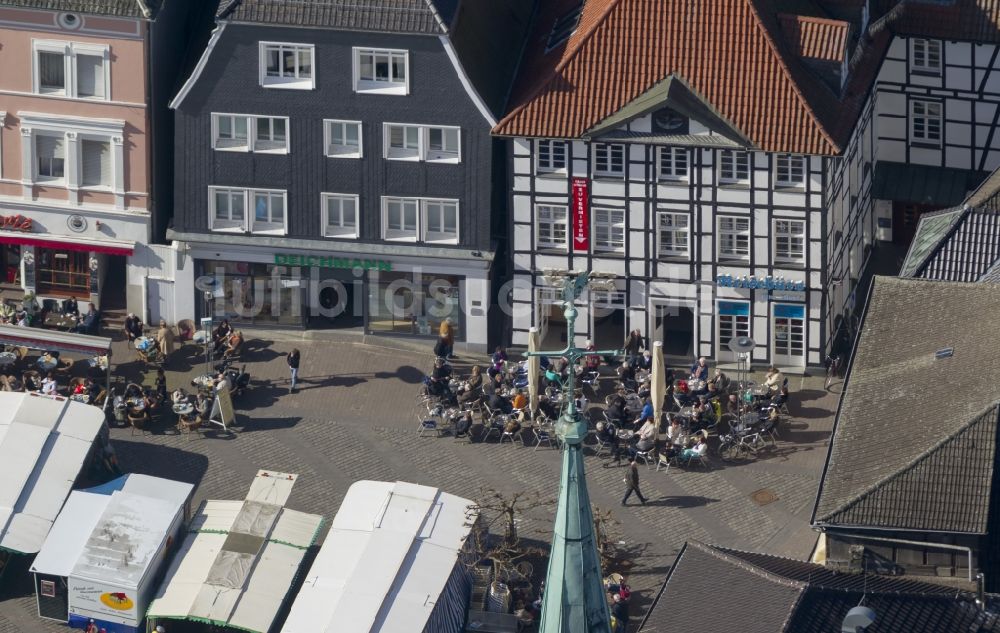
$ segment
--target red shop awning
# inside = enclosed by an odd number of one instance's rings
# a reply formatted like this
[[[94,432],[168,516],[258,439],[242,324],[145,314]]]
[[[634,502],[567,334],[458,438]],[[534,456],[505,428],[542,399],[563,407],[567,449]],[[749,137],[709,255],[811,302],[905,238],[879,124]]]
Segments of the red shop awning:
[[[27,234],[21,234],[4,231],[0,231],[0,244],[25,245],[51,249],[90,252],[114,255],[132,256],[134,249],[134,242],[118,241],[88,240],[79,238],[61,238],[57,236],[49,236],[44,239]]]

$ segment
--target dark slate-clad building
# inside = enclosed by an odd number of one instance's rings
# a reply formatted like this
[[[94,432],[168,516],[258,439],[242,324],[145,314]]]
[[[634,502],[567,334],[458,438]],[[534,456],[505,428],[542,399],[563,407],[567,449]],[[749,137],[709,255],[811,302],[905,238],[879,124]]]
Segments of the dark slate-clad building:
[[[865,633],[949,633],[962,632],[989,633],[1000,632],[1000,622],[996,611],[998,595],[965,592],[912,579],[833,571],[818,565],[772,555],[734,550],[691,541],[684,545],[661,590],[639,630],[643,633],[670,633],[681,631],[724,633],[828,633],[851,629],[841,628],[853,608],[863,604],[874,612],[874,623],[863,629]]]
[[[844,388],[811,524],[823,534],[815,559],[837,569],[930,577],[953,585],[972,584],[982,572],[988,592],[1000,587],[1000,508],[997,498],[997,466],[1000,414],[1000,348],[993,344],[1000,305],[1000,287],[994,284],[875,277]]]
[[[503,110],[534,1],[488,2],[469,0],[316,0],[307,4],[281,0],[223,0],[218,7],[217,26],[197,67],[172,103],[176,116],[175,218],[168,235],[178,245],[177,314],[225,316],[240,323],[305,327],[364,327],[369,334],[436,336],[441,322],[450,317],[460,346],[479,351],[487,348],[487,311],[490,304],[497,227],[504,227],[505,197],[492,184],[506,182],[501,144],[489,132]]]

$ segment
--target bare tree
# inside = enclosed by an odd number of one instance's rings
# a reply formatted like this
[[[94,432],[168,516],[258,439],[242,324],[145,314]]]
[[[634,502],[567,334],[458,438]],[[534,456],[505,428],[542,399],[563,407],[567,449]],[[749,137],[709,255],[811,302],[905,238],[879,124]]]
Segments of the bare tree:
[[[614,517],[611,510],[603,510],[596,506],[592,506],[595,539],[600,557],[601,569],[607,571],[618,563],[618,550],[614,534],[620,524]]]
[[[508,494],[492,489],[482,489],[475,502],[466,508],[466,527],[471,528],[469,539],[471,550],[475,555],[469,564],[474,565],[485,559],[492,561],[496,575],[500,577],[510,576],[517,562],[529,556],[545,556],[545,551],[540,548],[527,546],[522,543],[518,531],[518,521],[523,514],[537,508],[549,505],[551,501],[541,499],[524,491]]]

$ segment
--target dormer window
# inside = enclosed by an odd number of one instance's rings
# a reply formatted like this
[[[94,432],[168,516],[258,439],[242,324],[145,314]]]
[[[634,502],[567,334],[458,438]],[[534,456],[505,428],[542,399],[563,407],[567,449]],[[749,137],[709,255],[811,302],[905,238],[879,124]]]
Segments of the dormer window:
[[[582,2],[575,6],[568,12],[556,19],[546,45],[546,52],[558,47],[568,41],[571,36],[578,26],[583,6]]]

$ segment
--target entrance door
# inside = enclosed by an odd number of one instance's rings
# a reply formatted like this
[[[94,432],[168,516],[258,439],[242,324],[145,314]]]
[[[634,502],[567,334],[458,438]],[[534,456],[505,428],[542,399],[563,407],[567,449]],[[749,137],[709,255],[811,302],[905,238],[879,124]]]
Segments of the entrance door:
[[[542,348],[552,348],[561,347],[566,341],[567,330],[563,307],[558,298],[558,291],[552,288],[541,287],[536,289],[535,325],[538,329],[539,341]]]
[[[717,320],[716,359],[721,362],[734,362],[738,360],[735,354],[729,349],[729,342],[735,337],[750,336],[750,303],[741,301],[718,301]]]
[[[654,329],[655,336],[663,341],[663,351],[665,355],[682,357],[686,359],[694,358],[694,311],[692,307],[668,304],[657,304],[656,309]]]
[[[798,367],[805,365],[804,329],[805,325],[805,306],[790,304],[774,304],[772,325],[773,337],[773,363],[777,365]]]
[[[168,280],[147,278],[147,304],[149,312],[149,316],[148,323],[155,324],[161,319],[165,320],[169,324],[174,324],[175,320],[173,294],[173,282]]]
[[[4,244],[6,245],[0,245],[0,283],[11,285],[19,285],[20,281],[20,264],[21,250],[19,245]]]

